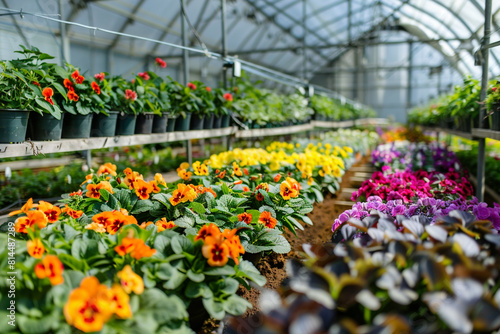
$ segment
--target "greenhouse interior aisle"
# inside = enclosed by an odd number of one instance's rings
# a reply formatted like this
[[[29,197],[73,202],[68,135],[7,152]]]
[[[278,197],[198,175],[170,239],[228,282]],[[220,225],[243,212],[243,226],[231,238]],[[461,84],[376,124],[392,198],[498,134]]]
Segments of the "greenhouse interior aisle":
[[[93,333],[109,334],[358,333],[500,333],[500,2],[489,0],[229,0],[48,0],[2,0],[0,7],[0,245],[0,333],[48,334]]]

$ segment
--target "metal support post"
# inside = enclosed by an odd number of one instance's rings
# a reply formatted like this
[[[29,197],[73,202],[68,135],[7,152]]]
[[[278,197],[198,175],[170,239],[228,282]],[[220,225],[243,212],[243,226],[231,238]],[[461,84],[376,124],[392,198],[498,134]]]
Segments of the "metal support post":
[[[407,115],[412,105],[411,103],[412,87],[413,63],[413,43],[409,41],[408,46],[408,68],[407,79],[406,110]]]
[[[180,15],[181,23],[181,30],[183,46],[188,46],[187,32],[186,27],[184,13],[185,13],[184,2],[183,0],[180,0],[181,9],[182,15]],[[189,65],[188,50],[184,49],[183,52],[183,74],[184,84],[187,85],[189,81]],[[191,140],[185,141],[187,161],[192,165],[192,145]]]
[[[491,24],[492,12],[492,0],[485,0],[485,13],[484,36],[481,42],[482,50],[481,48],[482,56],[482,75],[480,97],[480,101],[484,101],[486,97],[488,84],[489,49],[483,47],[490,43]],[[485,177],[485,138],[480,138],[478,144],[478,156],[477,179],[477,197],[480,201],[484,201]],[[482,104],[480,109],[479,128],[484,128],[485,124],[484,120],[486,113],[486,105]]]
[[[186,148],[187,161],[190,165],[191,164],[193,163],[192,150],[192,144],[191,140],[187,140],[186,142],[185,140]]]
[[[66,34],[66,26],[64,23],[60,22],[59,26],[60,30],[61,44],[61,65],[64,65],[65,62],[70,62],[69,55],[69,47],[68,40]],[[58,8],[59,14],[61,19],[65,19],[63,17],[63,2],[64,1],[60,0],[58,2]]]
[[[303,0],[302,5],[303,16],[302,17],[302,26],[303,30],[302,43],[302,65],[303,73],[302,78],[307,81],[307,64],[306,43],[306,18],[307,20],[306,11],[307,11],[306,4],[306,0]]]
[[[86,163],[89,169],[93,168],[92,167],[92,155],[91,150],[87,150],[85,151],[86,157]]]
[[[222,52],[223,58],[227,57],[226,31],[226,2],[225,0],[221,0],[221,34]],[[225,63],[225,59],[224,59],[224,63],[222,71],[223,87],[225,89],[227,89],[228,85],[227,78],[227,68]]]

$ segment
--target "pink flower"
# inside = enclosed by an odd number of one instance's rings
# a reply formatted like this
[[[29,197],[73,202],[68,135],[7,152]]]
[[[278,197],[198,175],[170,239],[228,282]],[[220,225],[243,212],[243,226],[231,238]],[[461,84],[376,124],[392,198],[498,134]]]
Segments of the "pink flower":
[[[223,95],[223,98],[228,101],[233,101],[233,97],[232,94],[228,93],[227,93]]]
[[[197,86],[190,82],[187,84],[187,87],[193,90],[196,90],[197,88]]]
[[[103,81],[105,77],[105,74],[102,72],[94,75],[95,79],[100,80],[98,81]]]
[[[211,92],[211,87],[207,87],[205,88],[207,92]]]
[[[126,89],[125,92],[125,96],[126,100],[130,100],[135,101],[137,98],[137,93],[135,91],[128,89]]]
[[[147,72],[147,71],[143,72],[139,72],[138,75],[140,77],[147,81],[148,79],[149,81],[150,77],[148,73]]]
[[[167,63],[160,58],[156,58],[155,60],[157,65],[161,67],[161,68],[165,68],[167,67]]]

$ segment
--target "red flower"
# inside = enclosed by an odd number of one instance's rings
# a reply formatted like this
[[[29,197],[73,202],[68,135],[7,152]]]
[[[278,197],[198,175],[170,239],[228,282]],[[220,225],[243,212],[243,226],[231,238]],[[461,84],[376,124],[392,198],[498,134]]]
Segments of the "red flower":
[[[94,78],[100,81],[103,81],[105,77],[105,75],[102,71],[101,73],[96,74],[95,73]]]
[[[79,84],[83,83],[84,79],[84,77],[80,75],[78,70],[75,70],[71,75],[71,76],[75,81],[78,85]]]
[[[65,79],[64,79],[63,83],[65,87],[66,88],[70,90],[74,90],[74,86],[71,80],[67,78]]]
[[[196,90],[197,88],[197,86],[190,82],[187,84],[187,87],[193,90]]]
[[[160,58],[156,58],[155,60],[157,65],[158,65],[163,68],[166,68],[167,66],[166,62],[164,61]]]
[[[492,87],[491,91],[494,92],[497,90],[497,87]]]
[[[143,72],[139,72],[138,75],[140,77],[147,81],[148,79],[149,81],[150,77],[148,73],[147,72],[147,71]]]
[[[223,98],[228,101],[233,101],[233,97],[232,94],[228,93],[227,93],[223,95]]]
[[[137,98],[137,94],[136,92],[129,89],[126,89],[125,94],[125,98],[126,100],[130,100],[135,101]]]
[[[69,90],[67,94],[67,97],[71,100],[77,102],[79,98],[79,97],[75,92],[74,90]]]
[[[207,92],[211,92],[211,87],[207,87],[205,88]]]
[[[39,88],[40,86],[40,84],[36,81],[32,81],[32,84],[37,85]]]
[[[94,81],[91,84],[91,86],[96,93],[97,94],[99,95],[101,92],[99,85]]]
[[[47,87],[43,89],[42,94],[45,98],[45,100],[49,102],[52,106],[54,104],[52,99],[51,98],[53,95],[54,94],[52,88],[48,87]]]

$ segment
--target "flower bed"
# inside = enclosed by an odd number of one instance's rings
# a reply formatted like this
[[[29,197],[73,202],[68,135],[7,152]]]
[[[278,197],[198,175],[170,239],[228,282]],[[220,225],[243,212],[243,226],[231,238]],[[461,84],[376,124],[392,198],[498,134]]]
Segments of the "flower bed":
[[[227,314],[242,315],[251,304],[236,293],[240,284],[249,289],[249,281],[263,286],[265,279],[248,259],[252,259],[252,254],[287,253],[291,247],[281,233],[286,229],[293,231],[304,228],[300,221],[312,224],[306,214],[312,210],[312,203],[322,199],[322,192],[339,180],[346,162],[354,159],[352,150],[325,143],[304,146],[276,144],[269,145],[268,150],[236,150],[211,157],[208,161],[181,165],[178,170],[181,181],[167,185],[159,173],[151,181],[129,168],[120,173],[114,164],[106,163],[86,177],[79,190],[64,196],[60,206],[42,202],[35,204],[30,200],[20,211],[10,213],[18,217],[14,223],[5,224],[2,228],[11,234],[0,234],[0,238],[13,250],[2,252],[0,263],[3,275],[10,271],[8,257],[15,257],[16,304],[16,330],[25,333],[71,332],[76,328],[82,331],[133,332],[152,333],[174,331],[188,334],[197,326],[196,317],[204,314],[220,320]],[[8,296],[2,293],[1,303],[9,302]]]

